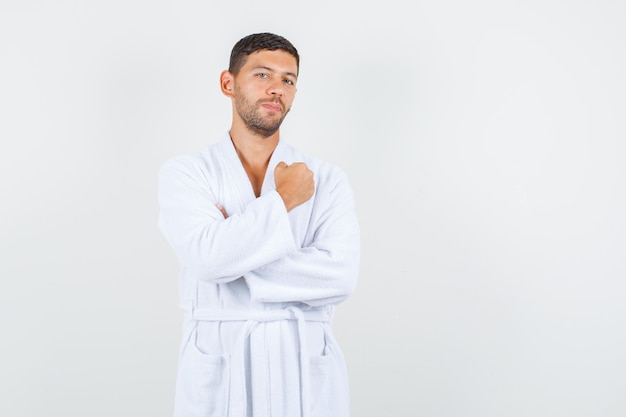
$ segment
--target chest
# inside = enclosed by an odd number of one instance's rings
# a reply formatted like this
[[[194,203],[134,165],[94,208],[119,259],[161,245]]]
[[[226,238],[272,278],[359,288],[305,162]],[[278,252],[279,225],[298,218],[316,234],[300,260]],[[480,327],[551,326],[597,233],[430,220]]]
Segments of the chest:
[[[258,198],[267,198],[267,194],[275,192],[275,185],[273,179],[273,175],[267,174],[264,179],[255,185],[253,181],[246,176],[233,177],[224,172],[224,175],[213,177],[210,181],[210,187],[217,202],[223,206],[229,217],[239,215],[243,215],[248,205]],[[317,222],[314,207],[316,207],[316,194],[310,200],[303,204],[291,210],[288,214],[294,239],[302,247],[307,247],[313,240]]]

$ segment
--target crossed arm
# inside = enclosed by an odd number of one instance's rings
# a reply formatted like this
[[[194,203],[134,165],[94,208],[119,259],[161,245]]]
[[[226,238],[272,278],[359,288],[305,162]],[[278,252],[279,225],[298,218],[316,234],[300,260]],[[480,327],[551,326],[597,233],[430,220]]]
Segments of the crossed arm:
[[[198,168],[189,160],[177,160],[165,165],[161,172],[159,187],[161,212],[159,221],[160,227],[185,267],[190,269],[201,280],[222,284],[244,276],[254,300],[269,302],[301,301],[313,305],[336,303],[348,297],[355,287],[359,260],[359,233],[351,193],[345,175],[337,173],[323,188],[318,187],[309,226],[313,238],[303,247],[295,242],[287,212],[310,199],[314,188],[311,178],[298,180],[309,176],[307,166],[279,164],[274,172],[276,189],[252,201],[242,213],[229,216],[194,170]],[[303,181],[310,183],[309,191]]]

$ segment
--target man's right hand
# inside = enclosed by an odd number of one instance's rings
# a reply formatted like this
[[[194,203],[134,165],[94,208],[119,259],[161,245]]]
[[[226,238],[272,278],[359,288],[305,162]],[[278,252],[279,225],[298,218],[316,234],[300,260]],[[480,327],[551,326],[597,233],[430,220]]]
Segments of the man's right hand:
[[[307,201],[312,197],[315,187],[313,172],[309,170],[306,164],[302,162],[297,162],[289,165],[281,161],[276,167],[274,171],[276,190],[283,200],[288,211]]]

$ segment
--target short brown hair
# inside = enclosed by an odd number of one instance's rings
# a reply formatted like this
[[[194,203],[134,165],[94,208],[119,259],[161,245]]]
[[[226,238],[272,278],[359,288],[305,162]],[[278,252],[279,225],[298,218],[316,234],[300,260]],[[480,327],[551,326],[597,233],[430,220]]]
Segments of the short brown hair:
[[[264,50],[282,50],[292,55],[296,60],[298,70],[299,72],[299,55],[297,50],[288,40],[281,36],[270,33],[259,33],[246,36],[237,42],[232,49],[230,57],[229,71],[236,75],[246,62],[247,56],[257,51]]]

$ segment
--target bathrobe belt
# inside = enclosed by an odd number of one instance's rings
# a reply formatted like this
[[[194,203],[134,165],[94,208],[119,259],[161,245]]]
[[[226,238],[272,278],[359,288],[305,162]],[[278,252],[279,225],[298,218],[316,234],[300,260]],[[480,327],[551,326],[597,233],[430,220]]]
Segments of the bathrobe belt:
[[[230,387],[230,396],[228,417],[246,417],[247,413],[246,409],[247,405],[245,358],[245,344],[252,331],[259,323],[284,320],[297,320],[299,351],[300,385],[300,404],[302,417],[308,417],[310,408],[309,398],[310,386],[308,345],[306,341],[306,321],[323,322],[331,322],[331,311],[303,310],[295,306],[290,306],[281,310],[250,310],[197,308],[192,310],[192,319],[200,321],[244,321],[248,323],[241,330],[231,354]]]

